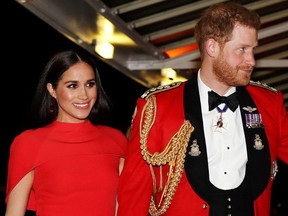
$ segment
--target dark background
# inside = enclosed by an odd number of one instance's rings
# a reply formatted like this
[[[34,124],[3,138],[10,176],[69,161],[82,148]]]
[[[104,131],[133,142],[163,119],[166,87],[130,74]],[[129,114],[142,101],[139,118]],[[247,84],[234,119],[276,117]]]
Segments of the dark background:
[[[2,12],[7,15],[2,20],[2,31],[1,62],[2,68],[0,89],[2,102],[1,107],[0,151],[0,214],[4,216],[5,208],[5,198],[7,167],[10,145],[14,137],[28,127],[29,120],[27,116],[29,111],[32,98],[34,94],[39,76],[50,57],[56,52],[65,49],[83,49],[70,41],[43,21],[30,12],[18,3],[11,0],[7,1],[2,2]],[[130,124],[136,101],[136,99],[147,89],[95,57],[103,85],[114,106],[115,112],[115,127],[125,133]],[[272,198],[272,210],[271,215],[276,216],[288,216],[288,202],[287,198],[288,190],[287,182],[288,178],[288,167],[279,161],[279,172],[273,185]]]

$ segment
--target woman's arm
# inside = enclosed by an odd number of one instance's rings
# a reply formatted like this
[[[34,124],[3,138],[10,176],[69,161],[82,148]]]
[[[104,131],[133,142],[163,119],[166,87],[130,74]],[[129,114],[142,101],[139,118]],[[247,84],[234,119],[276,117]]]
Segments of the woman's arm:
[[[120,176],[124,166],[124,161],[125,159],[124,158],[120,158],[119,165],[119,174]]]
[[[125,159],[124,158],[120,158],[119,165],[119,176],[120,176],[124,166],[124,161]],[[117,215],[118,207],[118,198],[116,201],[116,207],[115,216]],[[118,197],[118,194],[117,195]]]
[[[25,214],[29,196],[33,182],[34,176],[34,170],[32,170],[23,177],[11,192],[7,201],[5,216],[24,216]]]

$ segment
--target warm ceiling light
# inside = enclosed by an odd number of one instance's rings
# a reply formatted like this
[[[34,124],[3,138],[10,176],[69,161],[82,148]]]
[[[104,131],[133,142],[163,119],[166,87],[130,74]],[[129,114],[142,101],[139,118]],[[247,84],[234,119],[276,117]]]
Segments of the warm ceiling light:
[[[98,16],[97,23],[98,32],[100,35],[105,37],[109,36],[113,36],[114,32],[114,25],[108,20],[104,17],[102,16]]]
[[[114,55],[114,46],[108,42],[104,40],[98,39],[97,38],[95,48],[95,52],[101,56],[106,59],[112,59]]]
[[[176,71],[171,68],[162,68],[161,71],[161,75],[166,78],[173,80],[176,76]]]
[[[165,53],[171,58],[175,58],[175,57],[183,55],[187,53],[192,52],[198,49],[198,45],[196,43],[192,43],[194,44],[191,44],[184,46],[169,50],[166,50]]]
[[[95,41],[95,52],[101,56],[106,59],[112,59],[114,54],[114,47],[110,42],[109,44],[108,40],[113,37],[114,31],[114,27],[112,23],[104,17],[103,16],[99,16],[97,20],[97,26],[99,35],[97,39]]]
[[[163,79],[162,79],[160,84],[162,85],[169,84],[173,82],[177,82],[180,81],[182,82],[187,80],[187,79],[181,76],[177,75],[177,73],[174,69],[170,68],[165,68],[161,69],[161,74],[163,77]]]

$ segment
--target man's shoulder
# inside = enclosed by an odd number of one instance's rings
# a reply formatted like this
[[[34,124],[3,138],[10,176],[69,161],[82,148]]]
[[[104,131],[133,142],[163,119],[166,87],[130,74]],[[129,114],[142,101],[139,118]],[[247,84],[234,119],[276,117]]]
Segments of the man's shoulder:
[[[277,89],[274,88],[270,86],[265,83],[261,83],[260,81],[255,82],[255,81],[250,80],[249,85],[250,86],[258,87],[272,92],[276,94],[278,93]]]
[[[163,85],[157,87],[151,88],[144,92],[141,96],[141,98],[146,99],[153,95],[158,94],[164,92],[168,92],[175,89],[179,88],[184,82],[180,82],[181,81],[177,82],[174,82],[169,84]]]

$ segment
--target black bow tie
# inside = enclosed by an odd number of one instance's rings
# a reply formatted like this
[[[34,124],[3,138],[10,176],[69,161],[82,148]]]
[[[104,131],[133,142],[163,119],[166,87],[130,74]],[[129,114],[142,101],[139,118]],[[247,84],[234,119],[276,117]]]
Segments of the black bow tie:
[[[208,93],[209,111],[210,111],[217,107],[219,104],[224,103],[229,107],[229,109],[233,111],[234,112],[237,108],[239,104],[238,97],[237,93],[235,92],[227,97],[225,96],[221,96],[214,92],[215,91],[211,91],[209,92]]]

